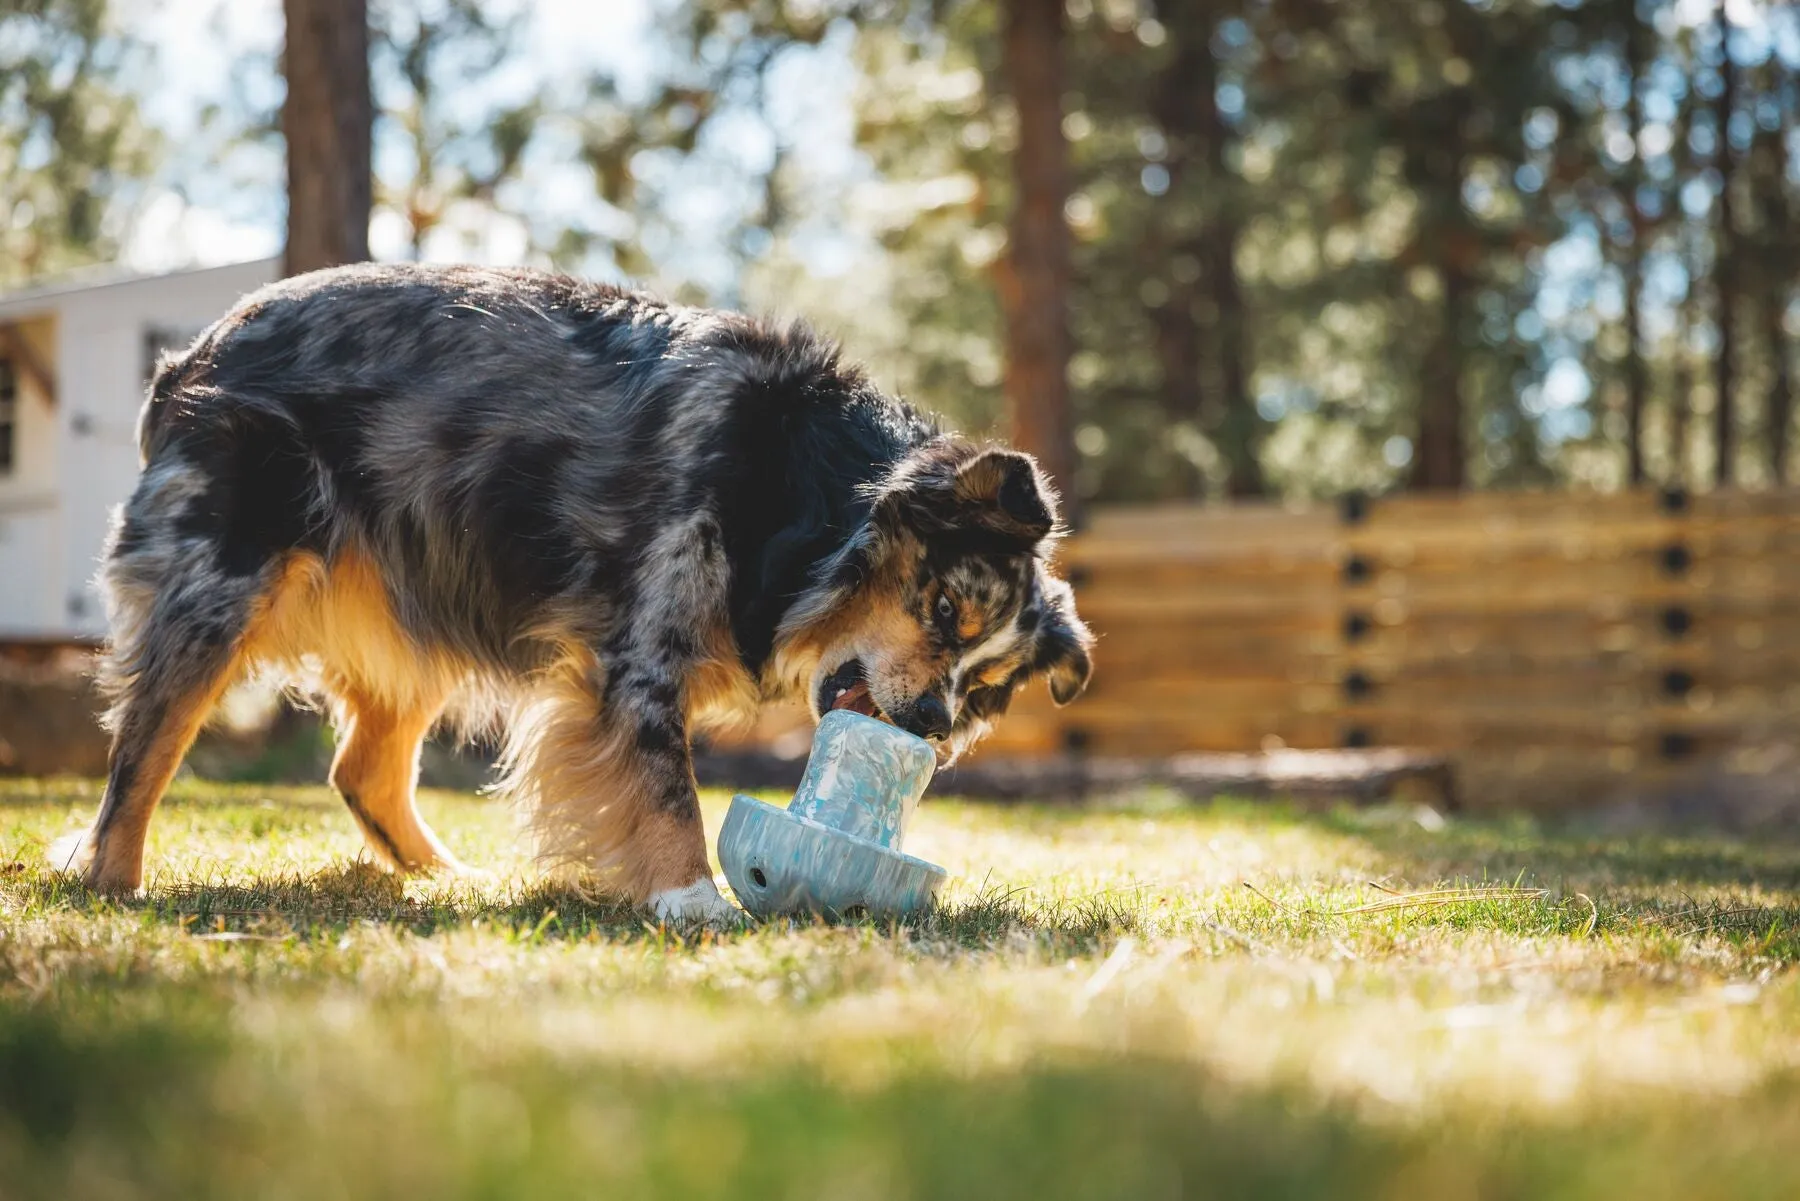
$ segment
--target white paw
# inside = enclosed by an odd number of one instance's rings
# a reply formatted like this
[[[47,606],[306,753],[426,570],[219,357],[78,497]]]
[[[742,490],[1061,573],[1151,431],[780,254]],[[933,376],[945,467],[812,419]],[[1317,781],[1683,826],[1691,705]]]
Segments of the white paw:
[[[652,914],[659,920],[670,923],[701,923],[711,926],[725,926],[739,923],[743,918],[743,912],[723,898],[712,878],[703,877],[684,887],[665,890],[652,896],[649,905]]]
[[[57,871],[85,873],[92,861],[95,852],[90,830],[84,829],[58,838],[47,851],[47,859],[51,868]]]

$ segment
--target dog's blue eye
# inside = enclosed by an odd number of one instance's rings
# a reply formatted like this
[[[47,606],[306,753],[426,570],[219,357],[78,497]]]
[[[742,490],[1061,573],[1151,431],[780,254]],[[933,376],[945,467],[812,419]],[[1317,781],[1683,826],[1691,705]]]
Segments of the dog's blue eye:
[[[949,629],[953,629],[956,616],[956,607],[947,594],[940,594],[935,606],[935,615],[940,624]]]

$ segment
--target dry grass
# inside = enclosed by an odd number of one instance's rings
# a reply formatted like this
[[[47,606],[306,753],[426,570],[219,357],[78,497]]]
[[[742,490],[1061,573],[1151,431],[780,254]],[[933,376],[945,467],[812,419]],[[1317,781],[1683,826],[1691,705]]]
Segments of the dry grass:
[[[492,878],[402,884],[356,861],[360,836],[325,792],[183,785],[153,828],[150,894],[127,906],[96,901],[44,866],[43,849],[95,803],[92,784],[13,784],[0,802],[0,1196],[293,1198],[411,1196],[1172,1197],[1190,1195],[1414,1198],[1800,1196],[1800,987],[1800,843],[1591,839],[1508,823],[1455,822],[1428,830],[1401,813],[1307,815],[1267,807],[1138,805],[1104,812],[928,805],[909,847],[958,876],[943,912],[909,925],[780,923],[715,936],[658,929],[626,910],[533,882],[501,809],[461,795],[430,796],[429,815],[454,850]]]

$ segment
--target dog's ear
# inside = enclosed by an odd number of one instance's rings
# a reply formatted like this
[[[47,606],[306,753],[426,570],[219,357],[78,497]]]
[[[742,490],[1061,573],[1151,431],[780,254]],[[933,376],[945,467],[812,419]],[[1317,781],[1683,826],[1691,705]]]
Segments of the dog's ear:
[[[984,522],[1000,530],[1014,533],[1035,545],[1052,531],[1056,522],[1055,494],[1031,456],[1010,450],[988,448],[958,467],[953,489],[958,500],[976,510]]]
[[[900,468],[882,499],[887,511],[926,537],[941,534],[986,534],[1002,552],[1021,553],[1032,551],[1056,528],[1056,494],[1031,457],[1015,451],[995,448],[972,451],[965,447],[939,448]]]
[[[1046,673],[1053,701],[1060,706],[1067,705],[1081,695],[1091,678],[1094,637],[1075,612],[1073,592],[1069,585],[1040,568],[1040,587],[1043,598],[1043,612],[1039,622],[1032,665],[1033,670]]]

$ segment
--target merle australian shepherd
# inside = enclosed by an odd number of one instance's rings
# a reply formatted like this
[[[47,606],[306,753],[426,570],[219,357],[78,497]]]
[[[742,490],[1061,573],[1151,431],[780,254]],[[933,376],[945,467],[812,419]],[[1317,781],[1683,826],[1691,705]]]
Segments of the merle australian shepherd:
[[[253,294],[157,371],[138,425],[144,473],[114,522],[101,573],[112,632],[102,680],[112,691],[110,772],[98,819],[70,855],[95,890],[138,890],[148,820],[201,724],[235,678],[260,670],[317,699],[333,718],[339,745],[329,776],[378,858],[405,872],[456,866],[413,805],[420,742],[440,720],[504,728],[503,785],[525,808],[543,853],[591,869],[663,918],[719,919],[733,912],[712,883],[689,755],[690,736],[778,697],[803,700],[814,714],[849,706],[935,741],[946,760],[969,747],[1035,673],[1064,704],[1086,686],[1091,639],[1045,559],[1058,530],[1055,497],[1028,456],[952,437],[880,391],[811,333],[531,270],[358,266],[292,278]]]

